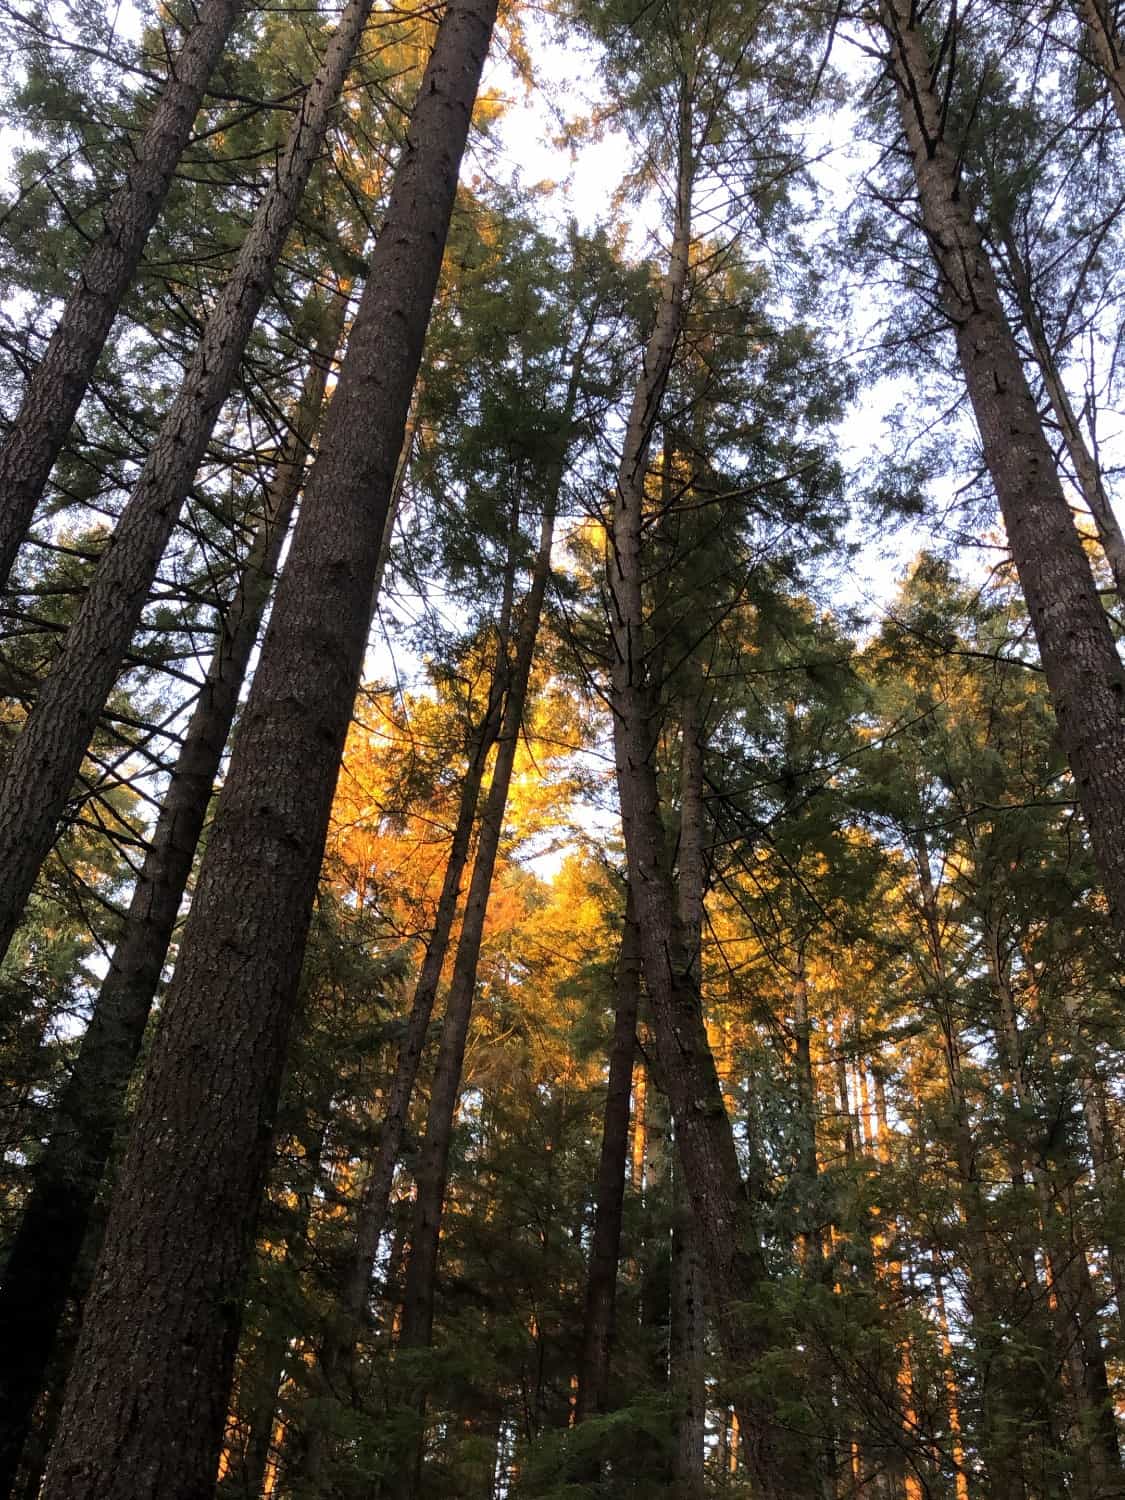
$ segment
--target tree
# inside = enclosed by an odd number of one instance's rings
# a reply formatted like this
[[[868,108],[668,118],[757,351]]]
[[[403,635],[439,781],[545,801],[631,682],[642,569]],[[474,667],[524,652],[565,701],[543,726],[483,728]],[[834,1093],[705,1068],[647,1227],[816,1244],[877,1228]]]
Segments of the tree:
[[[214,823],[118,1186],[44,1490],[45,1495],[196,1495],[213,1481],[224,1422],[243,1278],[304,942],[342,746],[359,674],[382,529],[380,511],[387,507],[436,282],[469,120],[496,10],[486,0],[467,0],[450,6],[440,27],[410,126],[410,147],[399,169],[312,474]],[[159,1292],[152,1256],[172,1255],[178,1281],[177,1314]],[[146,1375],[144,1413],[138,1406],[131,1361],[162,1373],[161,1389]],[[96,1454],[86,1428],[95,1389],[102,1412]],[[383,392],[382,421],[369,420],[371,389]],[[167,1414],[177,1412],[175,1442],[168,1443]],[[179,1357],[187,1338],[196,1354],[190,1362]]]
[[[39,866],[51,843],[94,724],[114,680],[224,400],[228,396],[245,345],[296,216],[345,79],[363,35],[373,0],[354,0],[343,13],[316,74],[303,95],[273,179],[259,203],[235,267],[211,313],[188,372],[152,446],[110,547],[100,562],[79,613],[12,754],[0,792],[0,868],[5,869],[0,910],[0,952],[7,948]]]
[[[240,12],[239,0],[206,0],[176,59],[169,58],[169,74],[137,152],[137,160],[105,210],[104,228],[84,258],[78,280],[23,397],[14,426],[0,451],[0,590],[6,588],[16,554],[33,519],[34,511],[88,386],[123,297],[137,269],[147,239],[161,209],[194,124],[208,80]]]
[[[33,1187],[8,1257],[0,1297],[0,1327],[6,1329],[0,1365],[1,1434],[0,1495],[10,1490],[87,1229],[167,953],[280,553],[288,531],[320,413],[331,364],[342,335],[348,295],[341,287],[324,313],[324,329],[295,411],[292,432],[280,459],[236,597],[232,599],[133,893],[125,921],[69,1079],[56,1110],[50,1142],[36,1165]]]
[[[938,278],[938,299],[953,330],[963,373],[1053,697],[1056,714],[1115,922],[1125,932],[1125,874],[1117,821],[1125,815],[1125,674],[1080,543],[1000,299],[994,272],[972,217],[959,194],[956,154],[945,134],[942,102],[931,72],[925,33],[915,13],[889,3],[880,10],[902,129],[908,143],[921,210]]]

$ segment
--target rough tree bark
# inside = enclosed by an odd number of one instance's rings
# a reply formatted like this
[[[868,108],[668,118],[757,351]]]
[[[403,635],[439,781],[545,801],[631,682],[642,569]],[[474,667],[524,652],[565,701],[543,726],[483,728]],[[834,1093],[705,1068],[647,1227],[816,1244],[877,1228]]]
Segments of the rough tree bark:
[[[1077,0],[1076,9],[1079,16],[1088,29],[1097,64],[1106,77],[1112,102],[1123,129],[1125,129],[1125,58],[1107,0]]]
[[[13,428],[0,450],[0,593],[7,586],[11,570],[51,471],[74,420],[123,297],[137,269],[148,236],[158,216],[192,128],[210,76],[242,8],[241,0],[205,0],[179,54],[170,64],[169,75],[139,146],[136,162],[105,210],[103,230],[87,252],[76,283],[40,362],[28,381]]]
[[[208,318],[199,345],[179,391],[156,436],[135,487],[96,570],[80,610],[13,751],[0,792],[0,956],[7,951],[39,869],[50,848],[95,725],[145,605],[161,559],[238,369],[240,359],[296,216],[347,73],[354,57],[374,0],[349,0],[314,79],[304,94],[271,183],[261,199],[231,275]]]
[[[48,1500],[196,1500],[214,1485],[245,1279],[304,948],[340,761],[362,664],[382,530],[443,253],[471,113],[495,18],[497,0],[449,0],[423,81],[335,395],[331,403],[205,854],[113,1203],[43,1496]]]
[[[57,1107],[51,1138],[33,1172],[31,1191],[14,1239],[0,1287],[0,1497],[9,1494],[82,1249],[168,949],[282,546],[294,509],[323,402],[329,370],[343,331],[348,297],[341,291],[328,309],[238,589],[222,615],[215,651],[184,736],[181,750],[135,886],[123,927],[71,1074]]]
[[[1045,671],[1063,744],[1119,938],[1125,938],[1125,673],[1080,542],[1000,298],[995,273],[970,210],[959,190],[959,162],[942,132],[942,111],[918,14],[906,0],[883,0],[879,13],[899,102],[901,122],[912,159],[923,222],[937,271],[941,301],[954,333],[958,354]]]
[[[1125,538],[1112,507],[1100,467],[1090,450],[1060,373],[1056,356],[1039,311],[1027,264],[1011,229],[1002,233],[1004,252],[1015,293],[1017,307],[1059,431],[1085,504],[1093,520],[1101,547],[1112,573],[1119,603],[1125,603]]]

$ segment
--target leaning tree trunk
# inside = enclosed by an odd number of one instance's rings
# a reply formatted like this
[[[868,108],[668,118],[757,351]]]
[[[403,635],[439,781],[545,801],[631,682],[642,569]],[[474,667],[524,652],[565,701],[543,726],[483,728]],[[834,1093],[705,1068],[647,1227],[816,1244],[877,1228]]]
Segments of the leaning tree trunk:
[[[1106,77],[1111,99],[1123,129],[1125,129],[1125,57],[1107,0],[1077,0],[1076,9],[1081,20],[1087,27],[1097,65]]]
[[[194,1500],[214,1486],[246,1277],[301,965],[339,765],[362,665],[374,578],[387,506],[437,281],[475,96],[495,19],[496,0],[449,0],[423,81],[338,384],[334,394],[213,824],[117,1187],[45,1487],[44,1500]]]
[[[224,612],[214,655],[199,693],[115,950],[74,1066],[55,1113],[51,1139],[33,1171],[31,1188],[0,1284],[0,1497],[8,1497],[62,1317],[153,1002],[284,539],[287,533],[322,406],[329,370],[343,331],[348,296],[340,292],[325,320],[238,589]]]
[[[316,75],[304,94],[271,183],[260,202],[231,275],[207,321],[201,341],[176,398],[161,425],[132,494],[99,563],[83,603],[16,745],[0,793],[0,956],[7,951],[42,862],[49,851],[97,719],[110,692],[131,637],[139,621],[161,559],[235,376],[247,341],[300,206],[312,167],[320,155],[329,123],[374,0],[349,0]]]
[[[1004,249],[1015,292],[1016,304],[1045,390],[1084,502],[1092,517],[1101,547],[1112,573],[1119,604],[1125,604],[1125,539],[1113,509],[1100,466],[1090,450],[1060,373],[1057,358],[1046,331],[1035,297],[1028,268],[1010,229],[1002,233]]]
[[[448,1171],[448,1163],[486,914],[524,713],[544,597],[550,575],[556,492],[544,512],[537,555],[517,634],[492,778],[481,816],[478,842],[454,963],[432,1087],[425,1134],[416,1175],[417,1193],[405,1290],[400,1347],[425,1349],[431,1342],[439,1235]],[[405,1477],[412,1493],[412,1474]]]
[[[1119,937],[1125,938],[1125,674],[1080,541],[1000,297],[995,273],[960,187],[959,162],[942,135],[942,107],[931,78],[929,56],[917,13],[905,0],[883,0],[880,13],[899,99],[902,126],[912,158],[924,226],[937,269],[942,303],[954,331],[957,349],[1052,698],[1060,734]]]
[[[732,1365],[750,1369],[770,1345],[754,1305],[765,1275],[732,1131],[703,1020],[701,997],[681,932],[673,889],[665,866],[664,835],[654,760],[656,712],[648,669],[643,584],[646,573],[644,511],[647,458],[682,326],[689,260],[693,166],[689,119],[682,117],[673,243],[658,310],[627,424],[616,487],[613,520],[607,543],[608,608],[613,650],[611,688],[617,780],[630,883],[635,895],[641,952],[653,1023],[657,1069],[672,1106],[678,1148],[693,1212],[699,1225],[705,1269],[723,1352]],[[743,1391],[738,1401],[742,1443],[750,1473],[765,1500],[811,1492],[807,1466],[799,1452],[782,1458],[770,1404]]]
[[[164,202],[199,109],[208,80],[242,8],[240,0],[206,0],[178,56],[170,65],[169,76],[141,141],[134,166],[105,209],[104,228],[86,254],[75,286],[40,362],[28,382],[13,429],[0,451],[0,593],[6,588],[13,565],[51,471],[74,420],[123,297],[137,269],[147,239]]]

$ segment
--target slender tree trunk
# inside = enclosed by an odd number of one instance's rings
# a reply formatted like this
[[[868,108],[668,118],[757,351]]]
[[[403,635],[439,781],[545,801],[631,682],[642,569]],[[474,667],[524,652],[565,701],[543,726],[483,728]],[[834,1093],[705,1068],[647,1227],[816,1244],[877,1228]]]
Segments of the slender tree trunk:
[[[677,1441],[674,1468],[677,1500],[701,1500],[705,1492],[704,1471],[706,1423],[706,1317],[703,1270],[698,1231],[691,1217],[687,1193],[682,1183],[682,1169],[677,1165],[674,1193],[675,1217],[672,1239],[672,1294],[670,1340],[671,1383],[678,1399],[676,1419]]]
[[[703,1495],[706,1416],[705,1354],[706,1328],[701,1247],[683,1179],[683,1168],[678,1165],[674,1173],[672,1256],[672,1304],[670,1338],[671,1380],[680,1397],[675,1468],[677,1491],[682,1500],[698,1500]],[[687,680],[680,699],[681,758],[679,835],[676,865],[677,906],[692,982],[702,985],[702,938],[705,913],[706,849],[704,798],[704,762],[703,681],[697,663],[690,658],[682,668]]]
[[[1054,416],[1085,504],[1093,520],[1102,549],[1112,573],[1119,602],[1125,604],[1125,538],[1112,507],[1100,468],[1089,448],[1059,371],[1057,361],[1037,306],[1029,272],[1012,230],[1008,227],[1001,236],[1022,322]]]
[[[643,518],[648,454],[682,326],[691,237],[691,202],[694,167],[686,92],[679,129],[679,164],[672,246],[658,309],[626,428],[607,550],[608,609],[613,650],[611,685],[617,779],[630,882],[635,894],[641,952],[653,1023],[657,1066],[672,1107],[678,1148],[693,1212],[700,1228],[707,1277],[723,1352],[732,1365],[750,1368],[770,1344],[753,1306],[765,1273],[732,1131],[703,1020],[701,998],[683,938],[665,858],[664,833],[654,760],[657,716],[646,641],[643,583],[646,574]],[[748,1468],[764,1500],[790,1494],[806,1498],[811,1488],[806,1455],[792,1450],[783,1462],[768,1400],[743,1396],[739,1402],[741,1437]]]
[[[242,1298],[300,969],[341,756],[361,669],[382,529],[437,280],[475,95],[495,18],[496,0],[449,0],[423,81],[363,296],[323,433],[206,850],[116,1193],[44,1493],[44,1500],[196,1500],[214,1484]]]
[[[432,930],[415,989],[405,1035],[401,1042],[381,1124],[378,1147],[357,1209],[355,1234],[338,1315],[325,1340],[318,1363],[319,1381],[329,1396],[347,1397],[356,1345],[364,1329],[372,1269],[386,1222],[388,1203],[440,979],[445,962],[469,852],[484,771],[500,729],[502,674],[496,671],[485,717],[472,735],[467,770],[462,782],[459,808]],[[331,1436],[329,1424],[319,1424],[310,1434],[301,1463],[302,1479],[314,1490],[328,1453]],[[510,597],[501,613],[510,613]],[[507,626],[501,626],[500,637],[505,639]]]
[[[139,147],[136,162],[106,208],[102,231],[85,255],[75,286],[38,366],[28,381],[12,432],[0,449],[0,593],[5,589],[19,548],[33,520],[36,507],[86,391],[120,305],[138,267],[147,238],[159,214],[194,123],[208,81],[241,10],[240,0],[204,0],[196,21],[175,60]]]
[[[662,1393],[668,1389],[670,1372],[671,1274],[671,1240],[666,1219],[666,1183],[670,1167],[670,1127],[667,1098],[661,1091],[655,1078],[644,1072],[645,1118],[643,1128],[643,1205],[641,1255],[640,1319],[649,1356],[649,1381],[655,1390]],[[663,1482],[671,1479],[670,1462],[661,1465]]]
[[[229,1462],[218,1488],[218,1500],[259,1500],[264,1493],[278,1418],[278,1399],[291,1346],[292,1320],[287,1308],[272,1307],[262,1334],[239,1373],[237,1405],[248,1420],[248,1437],[240,1452],[225,1451]],[[315,1191],[320,1177],[325,1133],[323,1127],[305,1142],[304,1187],[284,1238],[284,1257],[288,1274],[299,1279],[307,1263],[310,1241],[309,1230]]]
[[[798,1111],[797,1128],[798,1132],[797,1169],[806,1206],[802,1215],[806,1223],[800,1230],[800,1256],[808,1275],[816,1281],[820,1278],[823,1262],[823,1243],[817,1201],[818,1178],[816,1088],[812,1057],[812,1031],[808,1005],[808,984],[805,969],[804,950],[799,952],[793,987],[794,1068]]]
[[[953,1354],[940,1261],[935,1251],[932,1257],[932,1280],[937,1313],[950,1440],[950,1456],[954,1472],[955,1500],[970,1500],[960,1410],[960,1398],[953,1361]]]
[[[1076,9],[1080,18],[1087,27],[1098,66],[1106,77],[1112,101],[1123,129],[1125,129],[1125,56],[1106,0],[1077,0]]]
[[[1006,1356],[1003,1332],[1004,1299],[990,1241],[988,1216],[969,1106],[964,1087],[960,1040],[953,1016],[943,933],[926,837],[916,834],[914,855],[929,956],[929,983],[942,1034],[942,1046],[951,1116],[952,1152],[958,1176],[957,1191],[963,1228],[966,1269],[966,1302],[973,1333],[973,1352],[981,1387],[981,1457],[996,1500],[1023,1500],[1028,1491],[1023,1469],[1023,1448],[1028,1440],[1023,1418],[1028,1393],[1017,1388],[1011,1359]]]
[[[6,952],[42,863],[50,849],[92,733],[147,600],[154,577],[239,366],[244,348],[270,284],[286,238],[297,216],[312,167],[317,160],[346,75],[358,46],[374,0],[349,0],[320,67],[304,95],[271,184],[262,197],[232,273],[206,323],[198,349],[151,448],[136,485],[97,568],[82,605],[16,745],[0,791],[0,956]]]
[[[881,16],[900,102],[901,121],[912,158],[924,224],[939,276],[941,298],[955,335],[958,352],[1047,679],[1063,744],[1118,934],[1125,938],[1125,673],[1078,536],[1000,298],[995,274],[959,185],[959,163],[942,134],[942,110],[930,73],[930,59],[917,14],[905,0],[882,0]]]
[[[818,1125],[817,1089],[812,1054],[812,1025],[809,1007],[809,991],[803,947],[798,951],[793,987],[793,1011],[794,1055],[798,1116],[797,1170],[803,1201],[798,1253],[804,1275],[811,1283],[831,1285],[822,1224],[823,1210],[819,1200]],[[834,1500],[838,1486],[837,1450],[839,1439],[834,1420],[834,1376],[830,1362],[819,1351],[814,1354],[814,1379],[817,1383],[816,1397],[822,1402],[817,1462],[822,1500]]]
[[[1099,1071],[1096,1058],[1084,1037],[1080,1053],[1079,1082],[1082,1093],[1083,1111],[1101,1222],[1101,1236],[1106,1248],[1109,1275],[1116,1305],[1120,1348],[1125,1351],[1125,1259],[1120,1226],[1123,1221],[1120,1206],[1125,1200],[1125,1181],[1122,1177],[1121,1160],[1108,1114],[1105,1083]],[[1082,1027],[1081,1003],[1071,995],[1064,1002],[1066,1016],[1076,1035],[1081,1037]]]
[[[183,740],[181,751],[134,890],[123,928],[70,1077],[60,1099],[50,1141],[34,1169],[31,1189],[0,1285],[0,1497],[8,1495],[68,1297],[144,1033],[247,670],[320,415],[330,366],[343,332],[348,296],[340,291],[325,314],[323,326],[237,592],[221,617],[217,645]]]
[[[640,961],[631,900],[628,896],[617,969],[616,1008],[611,1046],[593,1230],[587,1279],[582,1352],[574,1421],[608,1412],[617,1282],[629,1136],[630,1101],[640,994]]]
[[[1055,1329],[1060,1362],[1067,1371],[1077,1418],[1075,1455],[1087,1472],[1083,1477],[1083,1492],[1097,1500],[1114,1495],[1124,1488],[1114,1413],[1093,1293],[1084,1247],[1064,1232],[1064,1244],[1057,1243],[1060,1219],[1055,1186],[1043,1161],[1030,1152],[1025,1158],[1033,1181],[1045,1243],[1045,1259],[1054,1296]],[[984,939],[998,1009],[997,1026],[1001,1072],[1013,1094],[1023,1120],[1034,1120],[1036,1105],[1024,1065],[1016,1004],[1000,944],[1000,933],[994,921],[985,920]],[[1066,1220],[1073,1226],[1073,1215],[1067,1214]]]
[[[431,1092],[426,1131],[416,1175],[417,1195],[405,1292],[401,1348],[426,1348],[431,1342],[441,1217],[447,1180],[449,1154],[476,983],[477,967],[492,880],[502,832],[511,778],[522,725],[542,606],[549,577],[555,501],[554,495],[543,517],[538,553],[518,632],[492,778],[482,814],[477,849],[459,938]],[[412,1476],[407,1476],[407,1490],[413,1494]]]

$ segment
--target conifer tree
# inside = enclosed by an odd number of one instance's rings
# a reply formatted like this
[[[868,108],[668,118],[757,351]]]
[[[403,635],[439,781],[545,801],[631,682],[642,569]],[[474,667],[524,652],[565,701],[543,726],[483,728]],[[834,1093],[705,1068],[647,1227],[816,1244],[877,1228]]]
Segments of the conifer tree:
[[[177,56],[169,61],[169,75],[137,151],[137,161],[105,210],[104,229],[84,258],[78,280],[39,363],[28,382],[15,423],[0,452],[0,591],[6,589],[16,554],[33,519],[34,512],[88,386],[122,300],[136,272],[147,239],[161,209],[194,124],[208,81],[241,10],[238,0],[205,0]]]
[[[272,180],[257,207],[234,268],[206,322],[200,342],[179,391],[155,439],[108,550],[101,559],[82,606],[14,750],[0,789],[0,952],[6,951],[39,867],[49,849],[91,733],[145,604],[156,572],[237,369],[318,158],[346,76],[360,43],[374,0],[350,0],[328,45],[323,61],[303,95]]]
[[[1115,922],[1125,934],[1125,729],[1125,673],[1074,526],[1059,478],[1000,298],[994,271],[970,211],[958,191],[957,154],[945,134],[945,117],[920,19],[910,8],[888,3],[880,11],[903,131],[909,147],[920,205],[938,280],[940,302],[953,329],[963,373],[1053,697],[1058,722]]]
[[[228,603],[216,647],[134,889],[125,922],[72,1071],[56,1110],[51,1139],[36,1167],[33,1186],[7,1260],[0,1295],[0,1327],[4,1332],[0,1362],[0,1495],[10,1489],[89,1222],[168,949],[280,553],[289,528],[324,397],[331,363],[342,335],[347,296],[341,288],[324,311],[324,329],[298,401],[286,450],[281,455],[236,596]]]
[[[44,1489],[45,1496],[196,1496],[213,1484],[226,1411],[242,1289],[307,928],[343,743],[360,671],[382,531],[440,264],[473,104],[496,13],[490,0],[454,0],[441,20],[336,390],[329,412],[205,857],[117,1187]],[[167,1276],[176,1279],[175,1312],[167,1299]],[[370,402],[380,391],[380,421],[372,421]]]

